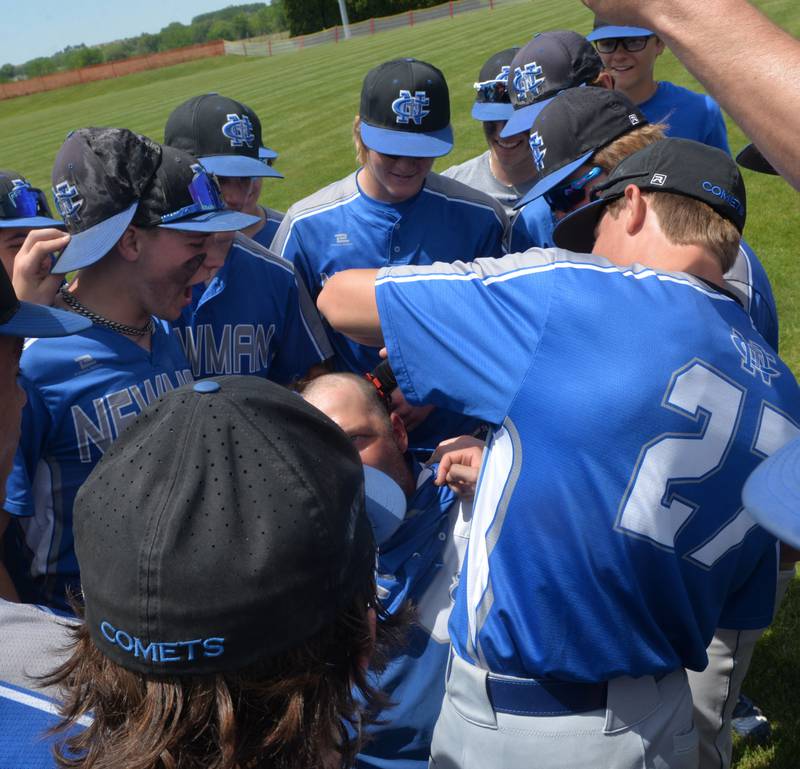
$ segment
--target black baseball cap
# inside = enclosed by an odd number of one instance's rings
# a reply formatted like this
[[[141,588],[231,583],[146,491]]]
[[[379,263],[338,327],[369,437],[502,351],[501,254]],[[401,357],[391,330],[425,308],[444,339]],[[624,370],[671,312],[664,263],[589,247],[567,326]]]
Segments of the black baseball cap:
[[[641,27],[620,25],[616,25],[596,17],[595,16],[593,24],[593,30],[587,35],[587,39],[591,42],[604,39],[618,39],[630,37],[648,37],[654,35],[653,31]]]
[[[443,73],[431,64],[411,58],[388,61],[369,71],[363,81],[359,113],[361,118],[360,133],[364,144],[370,149],[385,154],[412,157],[438,157],[447,154],[453,147],[453,134],[450,122],[449,92]]]
[[[108,253],[131,223],[141,226],[154,226],[187,231],[216,232],[239,230],[257,222],[257,218],[225,209],[216,184],[196,158],[181,150],[164,147],[127,129],[105,128],[83,128],[69,134],[57,155],[52,175],[54,198],[71,238],[52,270],[55,274],[63,274],[92,265]]]
[[[548,100],[564,89],[593,83],[603,69],[602,61],[592,45],[582,36],[575,32],[566,30],[557,30],[538,34],[516,54],[510,66],[509,79],[509,94],[515,110],[500,135],[505,138],[530,129],[536,117]]]
[[[212,92],[193,97],[176,107],[168,118],[165,129],[165,144],[181,149],[197,157],[208,171],[219,176],[244,177],[281,177],[283,176],[262,160],[276,157],[277,153],[262,146],[262,129],[260,119],[253,110],[239,101]]]
[[[606,204],[623,196],[628,185],[632,184],[643,190],[674,193],[703,201],[722,217],[732,222],[739,232],[743,230],[746,217],[746,195],[744,183],[736,163],[725,151],[692,140],[677,138],[668,138],[656,142],[625,158],[611,173],[606,181],[594,188],[597,199],[567,216],[558,223],[554,231],[554,242],[559,247],[576,252],[590,252],[594,243],[594,230]]]
[[[520,48],[512,47],[494,54],[485,62],[480,71],[478,81],[473,84],[476,94],[471,114],[473,118],[480,121],[507,121],[514,112],[508,91],[508,76],[512,60]]]
[[[644,114],[622,92],[596,87],[571,88],[560,93],[543,108],[533,123],[530,142],[537,171],[536,181],[528,193],[514,205],[518,208],[541,196],[556,186],[592,157],[596,152],[630,131],[648,123]]]
[[[71,312],[67,312],[49,307],[28,302],[22,302],[18,300],[11,281],[4,267],[0,264],[0,335],[24,338],[38,338],[67,336],[87,329],[93,324],[89,319]]]
[[[294,393],[259,377],[229,376],[192,382],[153,401],[112,445],[81,488],[75,500],[74,533],[85,605],[85,620],[94,643],[103,654],[125,668],[147,674],[205,674],[241,668],[284,651],[313,636],[349,606],[374,573],[376,552],[372,529],[365,510],[364,477],[361,461],[349,438],[330,419]]]
[[[739,153],[736,157],[737,163],[746,169],[761,173],[772,175],[779,175],[772,165],[766,160],[757,147],[753,144],[747,144]]]
[[[40,189],[32,187],[29,181],[20,174],[9,170],[0,170],[0,228],[23,228],[34,229],[50,227],[64,227],[63,222],[53,218],[44,193]]]

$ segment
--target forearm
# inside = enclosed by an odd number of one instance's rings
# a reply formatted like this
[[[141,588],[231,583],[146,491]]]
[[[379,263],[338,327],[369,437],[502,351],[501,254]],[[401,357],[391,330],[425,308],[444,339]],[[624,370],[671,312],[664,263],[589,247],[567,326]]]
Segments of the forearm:
[[[602,17],[614,21],[639,24],[656,32],[689,70],[730,115],[773,165],[796,187],[800,187],[800,155],[796,140],[796,120],[800,110],[800,84],[796,78],[800,67],[800,43],[773,23],[746,0],[659,0],[585,0],[585,4]]]
[[[377,306],[375,291],[375,281],[378,271],[374,269],[354,269],[340,272],[331,277],[322,288],[317,301],[318,310],[333,328],[361,344],[373,346],[384,346]]]

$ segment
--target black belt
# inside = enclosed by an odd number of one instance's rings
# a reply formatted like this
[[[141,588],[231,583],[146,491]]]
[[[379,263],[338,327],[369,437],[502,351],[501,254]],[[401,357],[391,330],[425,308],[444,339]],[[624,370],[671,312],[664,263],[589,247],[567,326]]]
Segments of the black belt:
[[[607,683],[586,683],[539,679],[517,679],[499,676],[489,673],[486,680],[488,696],[495,711],[509,714],[529,716],[554,716],[575,714],[605,708],[607,692]]]

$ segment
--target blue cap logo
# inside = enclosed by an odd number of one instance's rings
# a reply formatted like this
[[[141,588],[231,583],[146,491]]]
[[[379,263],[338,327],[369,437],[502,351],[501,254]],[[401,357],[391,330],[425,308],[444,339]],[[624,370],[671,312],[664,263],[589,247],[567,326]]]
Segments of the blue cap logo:
[[[542,138],[537,131],[531,134],[529,140],[530,147],[532,152],[535,165],[538,171],[544,171],[544,158],[547,151]]]
[[[70,224],[75,223],[80,221],[80,217],[79,212],[84,202],[77,189],[74,185],[70,185],[68,181],[63,181],[57,185],[52,190],[56,207],[66,223]]]
[[[703,190],[710,193],[723,201],[741,215],[744,215],[744,207],[740,200],[734,195],[720,186],[709,181],[703,181],[702,186]]]
[[[255,136],[252,123],[247,115],[240,116],[234,113],[227,115],[227,121],[222,127],[222,132],[230,141],[232,147],[241,147],[245,145],[248,147],[253,147],[255,140]]]
[[[543,73],[543,68],[534,61],[526,64],[522,68],[518,67],[514,69],[513,85],[518,101],[525,101],[538,97],[541,92],[541,87],[544,83],[546,79]]]
[[[416,125],[421,125],[423,118],[429,114],[429,110],[425,109],[429,105],[430,101],[425,91],[415,91],[413,97],[409,90],[400,90],[398,98],[393,101],[391,107],[396,116],[396,122],[399,124],[408,124],[410,120]]]
[[[504,65],[501,70],[494,78],[495,81],[503,82],[507,81],[510,70],[510,66]]]

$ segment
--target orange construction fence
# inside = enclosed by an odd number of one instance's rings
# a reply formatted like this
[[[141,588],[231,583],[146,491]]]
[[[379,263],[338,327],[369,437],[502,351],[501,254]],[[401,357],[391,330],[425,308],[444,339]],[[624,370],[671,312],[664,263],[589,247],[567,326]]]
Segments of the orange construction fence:
[[[84,68],[50,74],[44,76],[0,84],[0,100],[57,89],[62,87],[118,77],[147,70],[160,68],[198,59],[224,55],[225,51],[224,41],[218,40],[152,54],[134,57],[128,59],[94,65]]]

